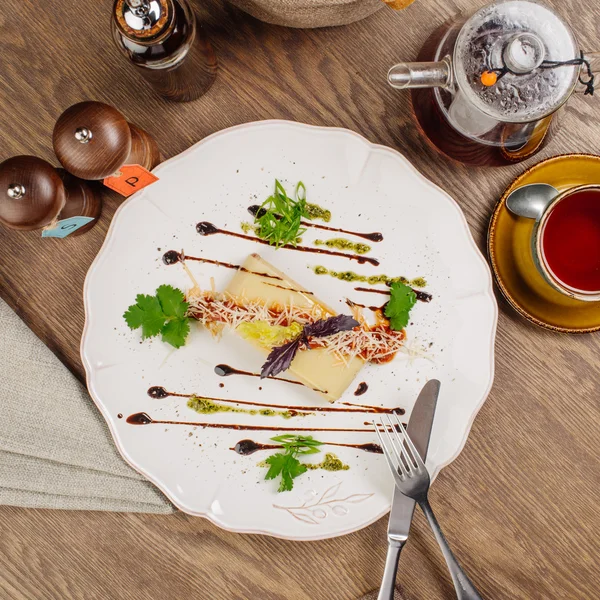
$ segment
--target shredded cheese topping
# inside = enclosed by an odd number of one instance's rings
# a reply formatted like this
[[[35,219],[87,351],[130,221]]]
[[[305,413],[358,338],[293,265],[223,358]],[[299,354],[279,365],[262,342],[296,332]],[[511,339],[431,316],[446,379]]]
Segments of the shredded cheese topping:
[[[287,327],[295,322],[303,325],[330,317],[332,313],[316,303],[309,308],[300,308],[292,306],[268,305],[258,301],[248,301],[241,297],[237,297],[227,293],[219,293],[212,291],[200,291],[195,286],[188,294],[187,300],[189,304],[188,316],[197,320],[209,329],[214,335],[219,335],[225,325],[235,329],[241,324],[254,321],[263,321],[269,324]],[[340,332],[331,336],[319,338],[309,338],[310,347],[321,347],[337,355],[344,364],[358,355],[367,361],[380,363],[389,361],[403,347],[406,336],[405,331],[392,331],[382,315],[377,315],[377,321],[373,326],[367,323],[359,307],[353,307],[352,311],[360,326],[353,330]]]

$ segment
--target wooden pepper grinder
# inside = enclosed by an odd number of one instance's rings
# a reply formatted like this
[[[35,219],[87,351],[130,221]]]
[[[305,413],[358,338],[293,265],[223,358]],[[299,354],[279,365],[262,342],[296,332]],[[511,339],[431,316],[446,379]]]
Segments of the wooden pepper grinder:
[[[0,164],[0,223],[9,228],[21,230],[32,230],[44,228],[43,237],[65,237],[69,235],[78,235],[87,231],[97,222],[101,212],[101,200],[95,195],[87,184],[62,170],[56,169],[45,160],[32,156],[23,155],[8,159]]]
[[[105,184],[126,196],[144,187],[158,178],[149,173],[160,161],[160,153],[156,142],[148,133],[126,121],[125,117],[115,108],[104,103],[88,101],[76,104],[67,109],[58,119],[53,132],[53,144],[56,155],[65,169],[77,177],[90,180],[104,180]],[[127,180],[134,181],[134,185],[127,185]]]
[[[115,0],[112,16],[112,26],[113,36],[119,48],[138,69],[140,73],[162,97],[168,100],[177,101],[189,101],[198,98],[210,88],[216,77],[217,63],[213,50],[194,14],[187,0]]]

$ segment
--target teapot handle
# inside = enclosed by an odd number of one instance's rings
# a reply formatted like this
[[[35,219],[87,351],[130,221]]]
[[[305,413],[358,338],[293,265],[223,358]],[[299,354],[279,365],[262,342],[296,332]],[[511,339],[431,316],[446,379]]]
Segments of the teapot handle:
[[[592,74],[596,76],[596,85],[600,87],[600,52],[584,52],[583,57],[589,64]],[[587,82],[589,78],[588,69],[586,64],[581,64],[580,80],[578,81],[574,90],[577,93],[589,93],[589,86],[581,82]]]

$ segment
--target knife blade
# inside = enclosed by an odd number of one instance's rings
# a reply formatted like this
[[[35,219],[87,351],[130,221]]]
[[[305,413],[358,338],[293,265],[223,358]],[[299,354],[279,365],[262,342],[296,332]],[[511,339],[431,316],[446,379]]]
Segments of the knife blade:
[[[388,525],[388,551],[382,583],[379,594],[378,600],[393,600],[397,568],[401,549],[407,541],[413,517],[415,506],[415,501],[405,496],[394,486],[392,505]],[[426,460],[434,417],[441,384],[438,380],[429,380],[422,389],[416,401],[407,426],[407,431],[421,457]]]

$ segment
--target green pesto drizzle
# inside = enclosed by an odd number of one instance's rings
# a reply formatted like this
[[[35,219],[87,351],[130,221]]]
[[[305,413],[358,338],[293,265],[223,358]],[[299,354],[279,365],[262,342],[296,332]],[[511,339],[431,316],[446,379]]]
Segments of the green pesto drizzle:
[[[307,469],[311,470],[322,469],[328,471],[334,471],[349,470],[350,466],[343,463],[341,459],[332,453],[326,453],[325,458],[321,463],[313,464],[308,464],[304,463]]]
[[[246,221],[244,221],[240,223],[240,227],[242,231],[246,234],[252,233],[256,233],[257,227],[254,225]]]
[[[427,281],[422,277],[416,277],[418,278],[414,278],[411,282],[411,285],[415,287],[426,287],[427,285]]]
[[[360,255],[368,253],[371,249],[371,247],[365,244],[358,242],[354,242],[344,238],[334,238],[332,239],[324,240],[318,239],[314,241],[314,245],[319,246],[325,245],[326,246],[336,248],[342,250],[348,250]]]
[[[316,204],[312,203],[306,203],[305,207],[307,216],[310,220],[317,219],[321,220],[325,222],[330,222],[332,216],[331,211],[323,208]]]
[[[245,409],[215,402],[206,398],[191,396],[186,405],[193,410],[201,414],[213,414],[221,412],[240,413],[252,415],[271,416],[280,416],[286,419],[296,416],[305,416],[311,413],[293,412],[289,410],[283,411],[272,409]]]
[[[330,270],[323,266],[314,266],[313,271],[318,275],[329,275],[342,281],[355,282],[363,282],[371,285],[375,285],[383,283],[389,285],[395,282],[399,282],[414,287],[424,287],[428,284],[425,279],[421,277],[410,280],[402,276],[396,277],[390,277],[385,274],[368,276],[358,274],[352,271],[336,271]]]
[[[343,463],[341,459],[332,453],[326,453],[324,460],[320,463],[310,464],[312,463],[301,463],[309,470],[314,470],[321,469],[332,472],[351,469],[349,465]],[[267,468],[271,466],[264,460],[256,464],[257,466]]]

